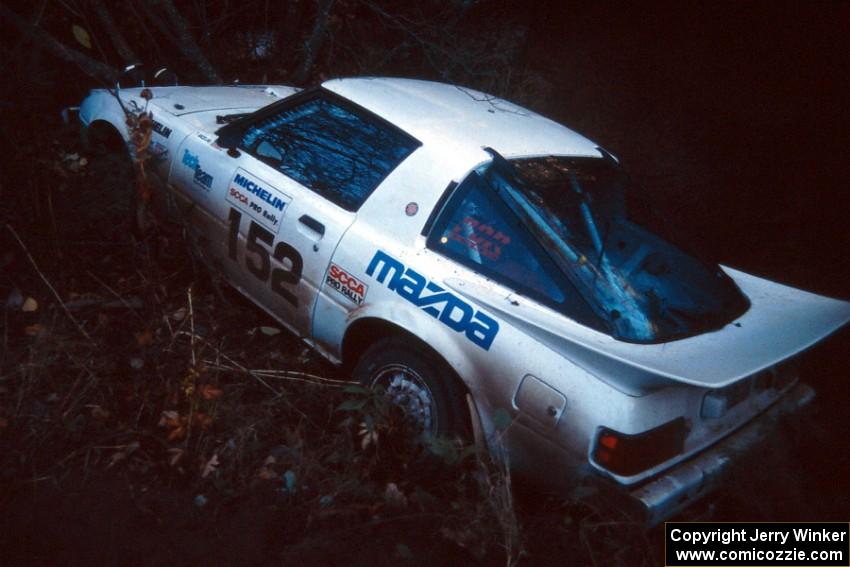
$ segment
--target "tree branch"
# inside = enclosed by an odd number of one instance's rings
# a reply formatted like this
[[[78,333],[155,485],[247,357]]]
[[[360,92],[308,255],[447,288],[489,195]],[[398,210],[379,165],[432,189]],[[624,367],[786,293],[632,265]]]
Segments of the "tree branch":
[[[138,57],[126,41],[124,37],[111,15],[107,7],[102,0],[93,0],[93,9],[111,40],[119,55],[126,64],[135,63],[140,61]]]
[[[297,85],[306,80],[312,70],[319,50],[324,40],[331,11],[333,7],[335,0],[319,0],[318,13],[311,33],[304,45],[303,56],[301,63],[298,67],[293,75],[293,80]]]
[[[13,23],[21,33],[30,37],[38,47],[43,48],[62,60],[77,65],[85,74],[108,84],[114,83],[118,75],[117,70],[74,49],[68,47],[54,38],[51,34],[32,24],[8,8],[0,2],[0,16],[4,17]]]
[[[221,84],[223,81],[215,69],[203,53],[189,31],[189,25],[176,8],[171,0],[148,0],[154,6],[161,6],[168,18],[175,33],[178,47],[183,55],[193,62],[206,78],[211,83]]]

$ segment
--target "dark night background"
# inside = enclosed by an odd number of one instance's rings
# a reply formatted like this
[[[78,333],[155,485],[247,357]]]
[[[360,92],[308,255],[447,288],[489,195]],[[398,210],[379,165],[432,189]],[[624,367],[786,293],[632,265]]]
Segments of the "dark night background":
[[[424,2],[415,9],[387,3],[341,0],[334,4],[314,64],[299,77],[305,86],[333,76],[381,74],[450,81],[494,92],[565,124],[595,140],[617,156],[665,217],[706,253],[731,266],[818,293],[850,300],[850,110],[850,2],[633,3],[493,2]],[[846,415],[848,364],[846,330],[813,352],[804,366],[820,395],[802,430],[790,431],[741,477],[737,489],[724,490],[715,500],[717,520],[846,520],[850,504],[850,448]],[[67,137],[58,118],[62,106],[78,103],[96,81],[42,50],[7,18],[0,18],[4,78],[0,87],[0,197],[0,222],[14,224],[51,276],[53,245],[39,242],[44,219],[42,203],[52,177],[44,172],[43,152],[56,154]],[[191,29],[225,81],[291,83],[299,68],[320,2],[303,1],[271,7],[260,1],[225,10],[223,2],[175,2],[192,23]],[[187,83],[205,81],[164,37],[151,42],[132,20],[139,15],[116,3],[113,8],[140,55],[174,66]],[[535,526],[544,536],[527,535],[528,565],[552,560],[591,565],[600,559],[579,542],[576,548],[539,540],[563,534],[526,510],[526,526]],[[97,39],[96,25],[80,19],[68,7],[84,6],[86,2],[47,2],[39,25],[67,45],[85,52],[70,33],[72,23],[89,28]],[[244,56],[244,33],[253,29],[280,30],[273,58],[257,61]],[[600,564],[660,564],[661,536],[651,531],[641,557],[604,556]],[[7,530],[44,530],[58,534],[51,522],[13,514]],[[223,16],[205,38],[197,9],[202,3]],[[33,277],[0,272],[0,292]],[[13,447],[22,429],[0,428],[0,446]],[[104,41],[103,51],[86,51],[118,68],[119,59]],[[18,15],[28,17],[36,8],[3,2]],[[351,557],[308,555],[315,561],[355,561]],[[255,564],[275,562],[259,552],[249,555]],[[18,468],[7,481],[24,490]],[[403,554],[386,558],[390,565],[410,560]],[[457,559],[448,552],[429,563]],[[348,536],[342,543],[358,547],[363,543]],[[65,268],[58,280],[75,281]],[[488,564],[495,556],[485,554],[475,559]],[[70,498],[59,489],[49,499]]]

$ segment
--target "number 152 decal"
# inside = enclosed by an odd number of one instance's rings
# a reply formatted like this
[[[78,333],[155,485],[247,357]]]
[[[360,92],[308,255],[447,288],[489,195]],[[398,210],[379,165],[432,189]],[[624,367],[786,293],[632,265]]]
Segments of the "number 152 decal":
[[[252,275],[262,282],[270,281],[270,289],[294,306],[298,306],[298,297],[291,291],[285,287],[287,284],[293,286],[298,284],[301,278],[303,266],[303,259],[296,249],[287,243],[282,241],[278,242],[270,255],[270,250],[274,243],[274,235],[256,223],[251,220],[245,246],[246,251],[244,259],[245,266]],[[229,215],[229,230],[228,247],[229,257],[234,261],[238,262],[237,255],[238,238],[242,215],[238,210],[231,208]],[[285,260],[289,260],[290,267],[271,268],[271,258],[282,264]]]

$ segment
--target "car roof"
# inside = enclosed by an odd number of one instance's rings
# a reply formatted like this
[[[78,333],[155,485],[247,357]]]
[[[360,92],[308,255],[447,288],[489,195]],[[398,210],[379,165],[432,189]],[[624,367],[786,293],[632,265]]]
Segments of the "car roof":
[[[564,126],[524,108],[494,96],[464,87],[429,81],[395,78],[364,77],[328,80],[322,86],[366,108],[414,136],[426,146],[444,149],[448,152],[458,149],[479,151],[484,147],[491,147],[506,157],[545,155],[569,155],[601,157],[597,144]]]

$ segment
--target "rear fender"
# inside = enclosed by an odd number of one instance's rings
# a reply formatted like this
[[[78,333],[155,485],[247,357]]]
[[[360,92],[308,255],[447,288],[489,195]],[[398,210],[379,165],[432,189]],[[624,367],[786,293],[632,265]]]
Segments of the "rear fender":
[[[350,333],[357,333],[361,323],[376,322],[397,329],[398,334],[411,336],[425,345],[450,366],[460,380],[467,394],[466,399],[475,441],[479,446],[488,445],[490,452],[501,450],[497,442],[496,429],[492,415],[492,409],[487,402],[487,393],[480,391],[479,385],[467,379],[479,371],[477,362],[468,354],[470,347],[465,344],[466,340],[461,334],[447,333],[446,327],[420,309],[409,307],[396,301],[381,301],[367,304],[351,313],[344,337],[340,346],[340,352],[347,341],[352,339]],[[367,345],[386,335],[372,337],[363,344]],[[343,360],[346,366],[355,364],[355,360]]]
[[[466,340],[462,335],[447,332],[445,326],[422,310],[397,301],[379,301],[367,303],[349,314],[346,335],[360,322],[370,319],[379,320],[398,328],[422,342],[438,353],[462,380],[468,390],[472,390],[469,381],[463,377],[470,375],[475,369],[475,363],[466,352],[469,348],[462,342]]]

